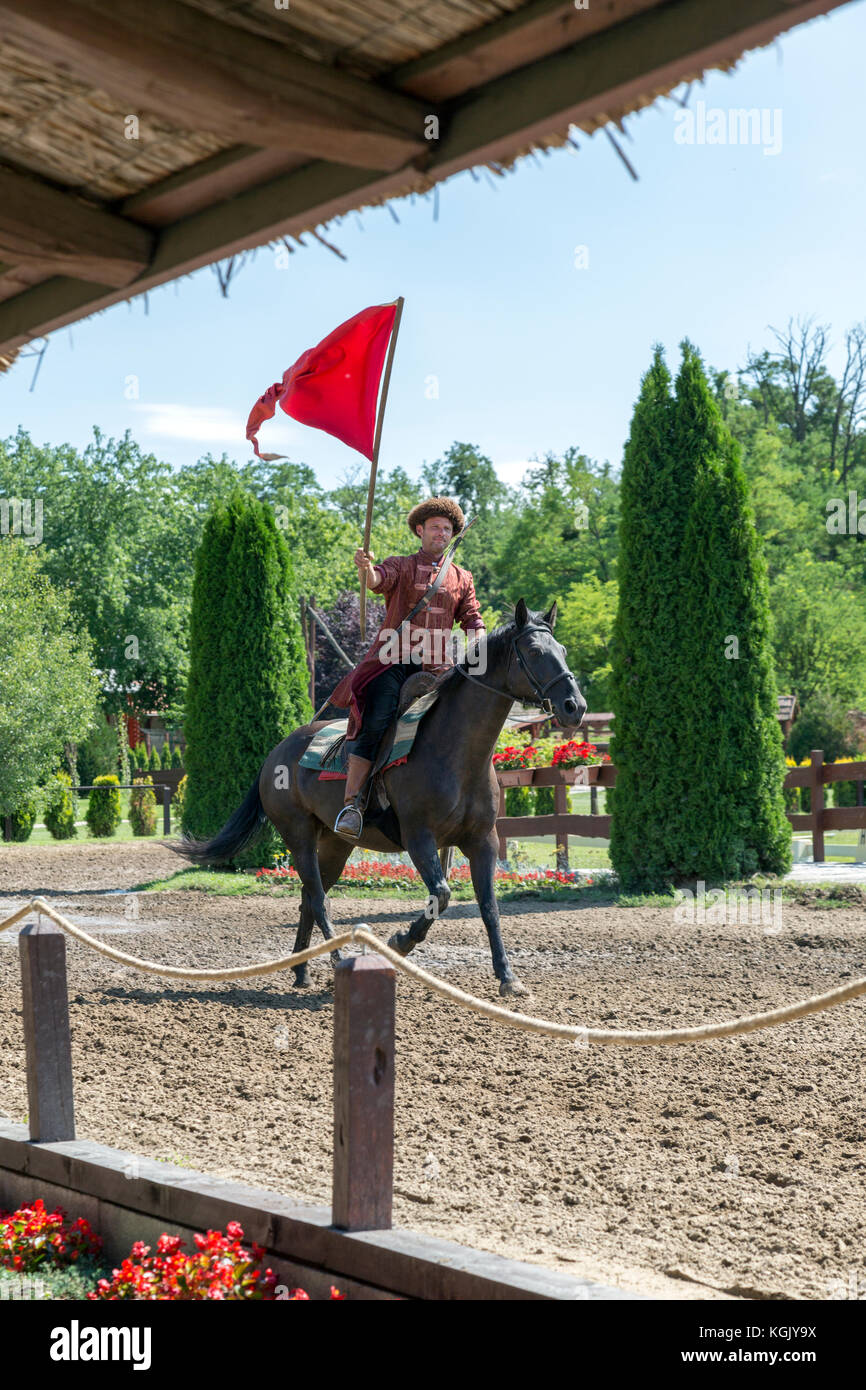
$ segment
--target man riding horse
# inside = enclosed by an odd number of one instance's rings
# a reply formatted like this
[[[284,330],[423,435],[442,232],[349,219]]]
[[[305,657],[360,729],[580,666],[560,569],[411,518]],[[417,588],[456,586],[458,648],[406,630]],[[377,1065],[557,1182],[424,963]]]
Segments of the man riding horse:
[[[350,709],[347,736],[349,753],[344,805],[334,824],[334,831],[349,840],[359,840],[363,829],[363,788],[386,729],[397,712],[401,689],[407,678],[421,670],[438,674],[453,666],[444,651],[455,621],[467,633],[481,634],[485,632],[470,570],[449,564],[434,595],[408,624],[408,640],[391,640],[441,573],[445,551],[453,536],[464,529],[464,515],[456,500],[436,496],[416,505],[407,516],[410,532],[421,540],[421,548],[413,555],[393,556],[375,563],[372,554],[359,547],[353,556],[360,575],[366,576],[367,588],[388,598],[385,617],[373,642],[358,666],[343,679],[330,698],[332,706]]]

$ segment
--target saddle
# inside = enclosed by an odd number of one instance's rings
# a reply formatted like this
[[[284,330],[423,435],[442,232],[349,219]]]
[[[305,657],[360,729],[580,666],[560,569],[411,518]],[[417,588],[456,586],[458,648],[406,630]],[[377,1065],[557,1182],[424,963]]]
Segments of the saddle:
[[[396,714],[384,734],[375,760],[360,794],[362,811],[366,814],[369,805],[372,816],[384,811],[390,806],[382,775],[388,768],[407,762],[420,721],[438,699],[438,687],[451,671],[441,673],[419,672],[407,678],[401,690]],[[346,743],[348,719],[331,721],[317,721],[310,726],[314,732],[313,738],[299,761],[299,766],[319,769],[319,780],[343,779],[347,776],[348,754]]]

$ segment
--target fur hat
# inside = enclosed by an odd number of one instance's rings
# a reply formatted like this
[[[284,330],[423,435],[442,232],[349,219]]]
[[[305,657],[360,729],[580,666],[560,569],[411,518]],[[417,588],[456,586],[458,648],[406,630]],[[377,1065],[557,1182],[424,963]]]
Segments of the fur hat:
[[[453,499],[442,497],[434,497],[417,504],[408,515],[408,524],[413,536],[417,539],[416,526],[435,516],[444,516],[452,522],[454,536],[462,529],[465,523],[464,513],[457,502]]]

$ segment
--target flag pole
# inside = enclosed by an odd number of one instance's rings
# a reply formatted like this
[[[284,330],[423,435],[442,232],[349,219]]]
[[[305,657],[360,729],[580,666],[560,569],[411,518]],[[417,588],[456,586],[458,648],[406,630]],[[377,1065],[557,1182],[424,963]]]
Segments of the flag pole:
[[[400,296],[395,301],[396,309],[386,362],[375,433],[369,485],[363,543],[364,552],[368,550],[370,540],[373,503],[381,435],[396,342],[400,324],[405,297]],[[360,629],[362,638],[366,637],[366,574],[362,574],[360,584]]]

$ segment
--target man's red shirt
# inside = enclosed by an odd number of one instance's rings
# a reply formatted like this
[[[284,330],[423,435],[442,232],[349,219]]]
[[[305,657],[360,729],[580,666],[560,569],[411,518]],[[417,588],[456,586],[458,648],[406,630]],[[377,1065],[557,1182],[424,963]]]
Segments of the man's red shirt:
[[[441,561],[422,548],[412,556],[391,556],[375,564],[377,584],[368,586],[370,591],[387,596],[386,614],[373,642],[356,668],[345,676],[331,696],[330,703],[338,708],[350,708],[347,738],[354,739],[360,731],[367,685],[386,669],[387,663],[379,658],[389,634],[395,631],[412,610],[436,575]],[[442,583],[430,603],[413,618],[408,629],[409,641],[417,631],[443,630],[449,634],[455,622],[466,632],[484,628],[471,573],[452,562]],[[423,670],[438,670],[436,661],[424,661]]]

